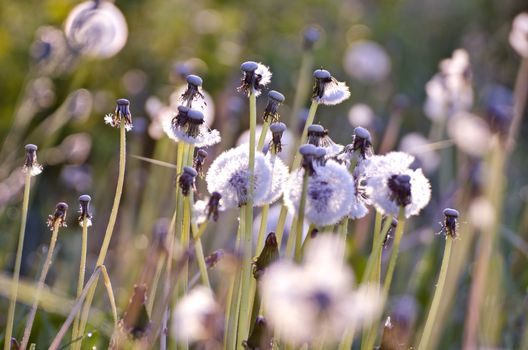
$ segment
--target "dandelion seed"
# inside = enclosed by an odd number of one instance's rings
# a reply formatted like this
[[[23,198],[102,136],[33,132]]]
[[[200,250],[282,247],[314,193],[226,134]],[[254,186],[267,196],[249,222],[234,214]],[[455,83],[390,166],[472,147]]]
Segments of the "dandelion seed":
[[[199,148],[211,146],[220,142],[221,139],[218,130],[211,130],[205,125],[203,113],[197,110],[185,108],[179,108],[179,113],[172,119],[165,119],[163,122],[163,128],[166,134],[173,140],[177,142],[182,142],[193,145]]]
[[[25,147],[26,155],[23,170],[25,173],[29,173],[31,176],[35,176],[40,174],[42,171],[43,167],[37,161],[37,152],[38,148],[36,145],[32,144],[27,144]]]
[[[79,212],[80,214],[78,218],[79,225],[82,227],[84,223],[85,218],[86,220],[87,227],[93,226],[92,225],[92,215],[90,211],[89,205],[90,205],[91,198],[89,195],[85,194],[86,195],[81,195],[79,198],[80,210]]]
[[[245,144],[226,151],[216,158],[209,168],[206,176],[207,188],[210,193],[217,192],[221,194],[223,203],[226,209],[244,205],[249,201],[249,189],[248,146]],[[272,170],[269,162],[262,153],[257,151],[255,155],[254,186],[253,191],[253,203],[261,202],[267,195],[271,187],[272,179]]]
[[[183,94],[181,95],[181,99],[186,107],[192,108],[193,101],[198,100],[204,100],[204,95],[201,91],[201,87],[203,82],[199,76],[193,75],[189,75],[185,78],[188,84],[187,88]]]
[[[248,96],[252,92],[254,92],[256,96],[260,95],[264,87],[270,83],[272,74],[269,69],[269,68],[260,63],[257,63],[252,61],[248,61],[241,64],[241,69],[244,75],[241,81],[242,85],[236,89],[240,92],[242,92]]]
[[[270,123],[276,123],[280,121],[280,116],[278,112],[279,106],[283,103],[285,99],[284,95],[272,89],[268,94],[268,102],[266,107],[262,118],[263,122]]]
[[[521,13],[515,17],[509,37],[510,44],[515,50],[520,55],[525,58],[528,58],[528,13]]]
[[[337,105],[350,97],[350,92],[348,86],[344,82],[340,82],[333,78],[327,70],[319,69],[313,72],[313,74],[315,81],[312,94],[312,99],[320,104],[327,105]]]
[[[275,122],[277,123],[272,123],[270,126],[270,130],[272,134],[272,138],[269,143],[269,148],[271,149],[271,153],[275,155],[281,152],[282,152],[282,137],[286,129],[286,125],[284,123],[280,122]]]
[[[184,166],[183,169],[183,173],[179,176],[178,183],[179,186],[182,191],[183,196],[189,196],[189,195],[195,188],[195,179],[198,174],[196,170],[193,168],[188,166]]]
[[[116,108],[114,113],[110,113],[105,115],[104,119],[105,123],[112,127],[119,128],[122,122],[123,124],[124,122],[126,131],[130,131],[133,127],[131,114],[129,106],[130,106],[130,102],[126,99],[118,99],[116,102]]]
[[[335,224],[349,213],[355,197],[355,187],[352,175],[348,172],[347,168],[330,159],[324,166],[315,166],[315,171],[308,179],[308,185],[306,201],[305,216],[308,221],[319,226],[323,226]],[[285,189],[284,196],[284,201],[290,211],[297,212],[300,200],[304,173],[305,169],[300,169],[291,174]]]
[[[56,208],[54,214],[48,216],[47,222],[47,226],[52,230],[53,230],[55,225],[57,225],[60,227],[67,227],[66,222],[66,217],[68,206],[67,204],[63,202],[59,202],[56,206]]]

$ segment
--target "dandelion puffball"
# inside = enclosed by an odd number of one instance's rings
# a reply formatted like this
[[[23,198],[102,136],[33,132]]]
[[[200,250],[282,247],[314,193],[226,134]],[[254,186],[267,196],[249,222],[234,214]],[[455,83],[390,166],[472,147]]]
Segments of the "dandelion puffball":
[[[390,59],[384,48],[377,43],[370,41],[360,41],[352,44],[346,51],[344,59],[344,69],[350,76],[364,83],[376,83],[381,81],[387,77],[391,69],[391,64]]]

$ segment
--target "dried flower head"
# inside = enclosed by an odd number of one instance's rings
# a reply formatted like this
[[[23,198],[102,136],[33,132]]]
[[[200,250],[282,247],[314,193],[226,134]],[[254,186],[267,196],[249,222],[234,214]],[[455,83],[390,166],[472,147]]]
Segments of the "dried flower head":
[[[207,158],[208,154],[206,150],[201,148],[199,148],[195,150],[195,154],[193,160],[193,167],[197,172],[200,177],[204,176],[203,170],[203,166],[206,158]]]
[[[307,220],[311,223],[321,226],[331,225],[336,223],[344,217],[349,214],[351,207],[355,200],[355,187],[352,175],[348,172],[347,168],[330,159],[324,166],[316,166],[315,171],[308,179],[308,186],[306,200],[305,215]],[[300,169],[291,174],[284,193],[284,200],[289,210],[293,213],[297,212],[299,205],[302,189],[302,184],[305,169]]]
[[[36,145],[32,144],[27,144],[25,147],[26,155],[24,164],[23,169],[24,172],[30,174],[30,176],[35,176],[41,173],[43,168],[37,161],[37,152],[38,148]]]
[[[254,92],[256,96],[260,95],[264,87],[270,83],[272,74],[269,69],[269,68],[260,63],[258,63],[251,61],[246,61],[241,66],[241,70],[244,74],[244,75],[241,81],[241,86],[236,89],[240,92],[242,92],[248,96],[253,92]]]
[[[178,183],[179,186],[182,191],[183,196],[188,196],[195,188],[195,179],[198,174],[196,170],[193,168],[189,166],[184,166],[182,174],[179,176]]]
[[[203,113],[197,110],[178,107],[179,113],[173,118],[168,118],[163,121],[163,129],[168,136],[173,140],[177,142],[182,142],[199,147],[208,147],[220,142],[221,139],[218,130],[210,130],[205,123]]]
[[[80,226],[84,226],[84,221],[86,218],[86,223],[87,227],[93,226],[92,225],[92,214],[90,211],[90,204],[91,198],[89,195],[85,194],[79,197],[79,201],[80,207],[78,221]]]
[[[268,94],[268,102],[266,107],[262,118],[263,122],[270,123],[275,123],[280,121],[280,116],[278,112],[279,106],[283,103],[285,99],[284,95],[272,89]]]
[[[210,193],[217,192],[221,194],[223,203],[226,209],[244,205],[249,201],[249,168],[248,164],[249,158],[248,144],[245,144],[224,152],[216,158],[209,168],[206,177],[207,186]],[[253,201],[257,203],[263,200],[267,195],[271,187],[272,179],[272,171],[270,163],[261,152],[257,151],[255,155],[255,162],[253,196]]]
[[[141,339],[148,335],[151,329],[151,322],[146,307],[147,295],[147,286],[144,284],[134,286],[134,292],[124,313],[123,316],[119,322],[119,325],[123,331],[135,340]]]
[[[284,123],[280,122],[275,122],[277,123],[273,123],[270,125],[270,129],[272,136],[272,138],[269,144],[269,148],[270,148],[272,154],[277,154],[281,152],[282,152],[282,137],[286,129],[286,125]]]
[[[54,226],[62,227],[66,227],[66,217],[68,206],[67,204],[63,202],[59,202],[56,206],[55,211],[53,214],[48,216],[47,222],[47,226],[52,230],[56,227]]]
[[[312,100],[313,100],[320,104],[329,105],[337,105],[350,97],[350,92],[348,86],[343,82],[337,81],[327,70],[319,69],[314,71],[313,75],[315,79],[312,95]]]
[[[442,233],[455,239],[458,237],[458,222],[459,212],[455,209],[450,208],[446,208],[443,212],[444,216],[444,220],[442,224]]]
[[[105,123],[113,127],[118,128],[121,126],[121,123],[124,123],[126,131],[130,131],[133,128],[131,112],[130,111],[130,104],[129,100],[125,99],[117,99],[116,102],[116,108],[114,113],[110,113],[105,115],[104,119]]]
[[[525,58],[528,58],[528,13],[524,12],[516,16],[513,22],[511,31],[509,36],[509,40],[510,44],[515,50],[520,55]]]
[[[183,94],[181,95],[181,99],[185,106],[191,109],[193,101],[198,100],[203,100],[205,95],[201,92],[201,88],[203,81],[199,76],[190,74],[186,78],[187,84],[187,88]]]

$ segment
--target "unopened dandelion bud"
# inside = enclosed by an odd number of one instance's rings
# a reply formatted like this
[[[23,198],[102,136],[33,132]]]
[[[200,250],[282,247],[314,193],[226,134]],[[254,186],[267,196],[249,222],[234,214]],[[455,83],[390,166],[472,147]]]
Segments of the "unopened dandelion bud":
[[[303,49],[306,50],[312,50],[317,41],[320,39],[321,34],[320,32],[316,27],[310,26],[304,30],[303,37]]]
[[[217,221],[218,219],[219,214],[218,213],[220,204],[220,200],[222,197],[220,193],[218,192],[213,192],[208,202],[206,211],[208,220],[212,217],[213,221]]]
[[[284,95],[272,89],[268,94],[268,102],[264,112],[263,118],[262,118],[264,122],[269,123],[274,123],[280,121],[280,116],[278,112],[279,106],[283,103],[285,99]]]
[[[354,130],[352,148],[353,152],[358,152],[361,158],[364,159],[368,158],[372,153],[372,142],[370,133],[367,129],[360,127],[356,127]]]
[[[24,164],[23,169],[24,173],[29,173],[32,177],[41,173],[43,167],[37,161],[37,152],[38,148],[36,145],[32,144],[28,144],[25,146],[26,156]]]
[[[253,264],[253,275],[255,279],[259,280],[267,267],[268,267],[279,258],[279,253],[277,240],[274,232],[270,232],[267,237],[265,243],[264,247],[259,256],[255,260]]]
[[[348,86],[343,82],[338,81],[326,70],[322,69],[314,70],[313,76],[315,80],[312,93],[312,100],[320,104],[329,105],[337,105],[350,97],[350,92]]]
[[[308,127],[307,132],[307,143],[311,144],[315,146],[319,146],[321,138],[322,138],[326,135],[324,127],[318,124],[313,124]]]
[[[66,227],[66,217],[68,206],[67,204],[63,202],[59,202],[56,206],[56,208],[54,214],[48,216],[47,224],[50,228],[52,231],[57,224],[60,227]]]
[[[121,123],[124,123],[126,131],[130,131],[133,127],[132,120],[132,116],[130,110],[130,104],[129,100],[123,98],[116,100],[116,107],[114,113],[107,114],[104,118],[105,123],[113,127],[119,128],[121,125]]]
[[[316,146],[315,146],[311,144],[304,144],[306,145],[302,145],[299,149],[299,152],[302,156],[302,167],[307,171],[309,175],[313,175],[315,171],[314,166],[314,158],[316,151]]]
[[[151,328],[151,324],[146,307],[147,296],[147,286],[144,284],[134,286],[134,293],[125,311],[121,320],[119,321],[119,325],[123,331],[133,339],[136,340],[141,339],[148,335]]]
[[[79,225],[82,226],[84,225],[84,220],[86,219],[87,228],[88,227],[92,226],[92,215],[90,212],[90,207],[89,209],[91,198],[89,195],[85,194],[86,195],[81,195],[79,198],[80,210],[79,212],[80,214],[78,218]]]
[[[244,74],[241,82],[241,86],[237,88],[238,91],[244,93],[249,96],[253,92],[257,97],[261,92],[264,86],[270,83],[271,79],[271,73],[269,68],[260,63],[258,63],[251,61],[246,61],[241,66],[241,70]]]
[[[259,314],[256,319],[250,335],[247,341],[243,342],[244,349],[249,350],[272,349],[272,344],[271,335],[264,317]]]
[[[195,155],[193,159],[193,168],[196,170],[200,177],[204,176],[203,175],[203,167],[206,157],[207,159],[208,154],[205,150],[201,148],[197,150]]]
[[[183,195],[187,197],[190,193],[193,188],[194,190],[194,183],[195,179],[198,174],[196,170],[193,168],[188,166],[184,166],[183,171],[179,178],[178,183]]]
[[[397,206],[404,207],[411,203],[411,177],[406,174],[401,174],[399,175],[392,175],[388,180],[387,184],[391,192],[391,199],[396,202]]]
[[[211,254],[205,257],[205,263],[208,269],[212,268],[225,256],[225,252],[222,249],[218,249]]]
[[[445,234],[450,236],[453,238],[457,238],[458,236],[458,222],[459,212],[456,210],[451,208],[447,208],[445,209],[444,209],[443,213],[445,217],[443,225],[443,227]]]
[[[269,147],[272,153],[273,154],[277,154],[281,152],[282,150],[282,142],[281,144],[282,137],[286,129],[286,125],[284,123],[280,122],[275,122],[277,123],[272,123],[270,126],[270,130],[272,134],[272,139],[270,142]]]
[[[187,75],[186,79],[188,86],[184,93],[182,94],[181,98],[186,106],[191,107],[193,100],[204,99],[204,95],[200,90],[203,82],[201,78],[195,75]]]

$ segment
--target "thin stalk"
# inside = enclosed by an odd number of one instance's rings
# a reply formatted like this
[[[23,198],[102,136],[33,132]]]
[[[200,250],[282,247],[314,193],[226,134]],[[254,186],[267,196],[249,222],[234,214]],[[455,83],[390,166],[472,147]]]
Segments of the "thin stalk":
[[[262,127],[258,142],[257,147],[258,150],[262,151],[269,127],[270,126],[268,122],[264,122],[262,126]]]
[[[79,274],[77,288],[77,292],[76,297],[78,298],[82,292],[84,285],[85,274],[86,266],[87,246],[88,222],[88,218],[86,215],[83,219],[82,228],[81,256],[80,259]],[[73,325],[72,334],[72,339],[76,339],[78,337],[77,335],[80,315],[76,315]],[[72,349],[73,349],[73,344],[71,345]]]
[[[11,346],[11,342],[12,334],[18,290],[19,280],[21,265],[23,248],[25,235],[25,231],[27,220],[31,182],[31,175],[29,170],[25,177],[25,183],[22,208],[21,226],[20,227],[17,251],[13,275],[13,281],[10,294],[10,301],[8,311],[7,322],[4,343],[4,350],[9,350]]]
[[[506,147],[507,155],[515,148],[515,144],[522,120],[527,99],[528,83],[528,58],[524,58],[521,63],[517,76],[514,91],[514,101],[513,119],[510,125],[508,134]]]
[[[301,196],[299,206],[299,212],[297,216],[297,219],[295,231],[295,260],[300,263],[302,256],[302,244],[303,232],[304,214],[306,203],[306,199],[308,187],[308,181],[309,176],[306,170],[303,179],[302,189]]]
[[[453,240],[453,238],[448,235],[446,239],[444,254],[434,296],[432,302],[431,306],[425,325],[423,333],[418,346],[418,350],[424,350],[429,348],[428,346],[429,342],[435,322],[442,298],[442,294],[445,284]]]
[[[155,273],[151,287],[149,297],[147,303],[147,310],[149,315],[151,315],[153,309],[154,301],[156,294],[159,280],[161,276],[161,274],[163,267],[165,258],[166,257],[162,256],[158,258],[158,260]]]
[[[199,230],[196,224],[192,224],[192,228],[194,244],[197,263],[199,268],[202,284],[210,289],[211,287],[208,275],[207,267],[206,263],[202,244],[201,239],[196,237],[199,231]]]
[[[56,220],[54,224],[50,243],[45,261],[39,279],[37,289],[35,293],[35,298],[29,313],[24,332],[23,337],[20,348],[23,350],[25,350],[29,342],[29,338],[36,313],[42,290],[45,285],[45,280],[52,262],[52,259],[57,239],[59,229],[61,224],[60,220]]]
[[[116,221],[124,184],[126,161],[126,133],[125,124],[123,121],[120,125],[120,143],[119,166],[118,178],[116,188],[113,205],[101,248],[96,262],[96,266],[103,266],[106,257]],[[86,302],[84,306],[81,314],[79,330],[77,334],[81,336],[84,332],[88,318],[89,312],[93,299],[97,285],[97,280],[90,289],[86,298]],[[82,343],[82,339],[78,343],[76,348],[80,350]]]

